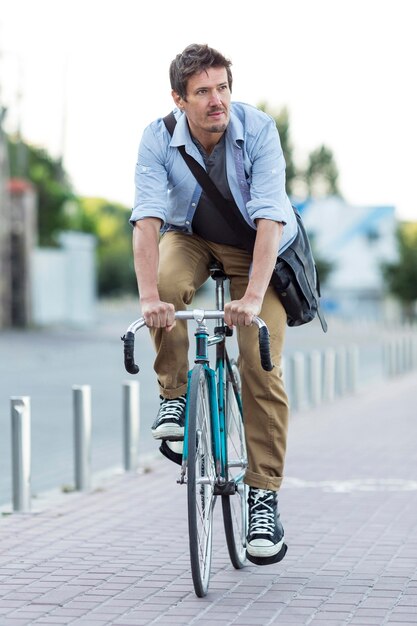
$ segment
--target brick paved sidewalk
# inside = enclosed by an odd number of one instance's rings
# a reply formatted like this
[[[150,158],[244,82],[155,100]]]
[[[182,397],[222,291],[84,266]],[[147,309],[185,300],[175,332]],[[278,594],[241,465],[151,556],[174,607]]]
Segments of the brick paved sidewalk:
[[[280,564],[264,567],[248,566],[236,572],[229,563],[221,525],[221,505],[217,505],[212,577],[208,596],[202,600],[194,597],[188,561],[185,488],[176,484],[177,467],[161,457],[139,474],[113,477],[91,494],[73,494],[38,513],[7,516],[0,519],[0,626],[53,625],[68,624],[80,626],[167,624],[316,626],[417,624],[417,377],[413,374],[349,399],[292,417],[286,477],[279,501],[289,546],[287,557]]]

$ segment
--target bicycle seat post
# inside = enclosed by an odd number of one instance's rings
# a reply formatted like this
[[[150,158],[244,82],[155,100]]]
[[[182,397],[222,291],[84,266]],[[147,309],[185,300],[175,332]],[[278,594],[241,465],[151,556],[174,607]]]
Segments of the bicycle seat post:
[[[224,310],[224,281],[228,278],[224,271],[222,266],[218,262],[214,262],[210,264],[209,268],[211,276],[216,283],[216,310]],[[218,327],[223,327],[224,323],[222,319],[217,319],[216,323]]]

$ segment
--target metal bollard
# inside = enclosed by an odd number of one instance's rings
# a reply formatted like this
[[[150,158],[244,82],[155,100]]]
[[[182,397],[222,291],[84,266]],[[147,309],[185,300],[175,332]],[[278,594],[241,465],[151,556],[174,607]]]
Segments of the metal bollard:
[[[357,345],[350,345],[347,350],[347,388],[349,392],[353,394],[357,392],[358,386],[359,359],[359,349]]]
[[[390,338],[385,341],[383,348],[384,369],[385,373],[389,378],[395,376],[396,370],[396,359],[395,344],[394,339]]]
[[[324,351],[323,379],[323,400],[327,402],[332,402],[335,397],[335,369],[336,357],[334,349],[329,348]]]
[[[322,356],[319,350],[314,350],[310,352],[309,359],[309,394],[311,406],[316,408],[321,403],[322,397]]]
[[[31,490],[30,486],[31,472],[31,427],[30,404],[30,397],[24,396],[20,397],[11,397],[11,424],[12,446],[12,478],[13,510],[17,512],[26,512],[30,511],[31,505]]]
[[[335,377],[336,375],[336,391],[339,396],[344,396],[347,391],[347,351],[345,346],[342,346],[337,349],[336,354]]]
[[[397,336],[395,342],[396,365],[396,374],[399,375],[404,373],[404,345],[401,336]]]
[[[137,469],[138,465],[138,455],[139,433],[140,418],[139,403],[139,381],[128,381],[123,384],[123,445],[124,467],[125,471],[133,471]]]
[[[292,380],[292,400],[295,411],[305,409],[306,405],[306,398],[305,389],[306,385],[305,380],[305,358],[303,353],[299,352],[295,352],[292,356],[291,360]]]
[[[81,491],[88,491],[91,487],[91,435],[92,425],[91,402],[91,389],[89,385],[73,385],[74,435],[74,467],[75,489]]]
[[[411,340],[411,369],[414,369],[413,370],[417,369],[417,337],[416,335],[412,335]]]

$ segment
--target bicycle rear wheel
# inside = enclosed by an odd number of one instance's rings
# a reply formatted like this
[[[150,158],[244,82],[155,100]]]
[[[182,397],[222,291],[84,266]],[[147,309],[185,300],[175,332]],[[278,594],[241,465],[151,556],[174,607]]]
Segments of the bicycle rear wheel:
[[[248,524],[248,510],[247,506],[248,486],[243,482],[244,472],[247,465],[247,457],[244,428],[240,402],[241,381],[237,365],[233,360],[231,364],[232,373],[235,383],[235,389],[229,372],[227,377],[225,419],[226,423],[227,461],[227,479],[235,481],[236,493],[230,496],[222,496],[222,507],[225,533],[227,545],[231,562],[236,569],[242,568],[246,560],[246,540]]]
[[[196,595],[201,598],[206,595],[209,583],[212,551],[212,533],[213,511],[215,500],[214,490],[215,474],[215,466],[213,456],[210,411],[209,389],[204,367],[196,364],[192,372],[188,397],[188,439],[187,446],[188,462],[187,485],[188,507],[189,541],[192,578]]]

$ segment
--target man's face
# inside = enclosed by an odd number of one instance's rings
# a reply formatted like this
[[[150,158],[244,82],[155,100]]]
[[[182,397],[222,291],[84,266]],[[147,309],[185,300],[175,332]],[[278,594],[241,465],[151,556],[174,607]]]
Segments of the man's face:
[[[226,130],[230,116],[230,107],[231,95],[228,82],[226,68],[220,67],[214,67],[194,75],[188,80],[186,101],[175,92],[172,94],[175,102],[186,114],[190,129],[193,136],[200,140],[210,134],[221,134]]]

